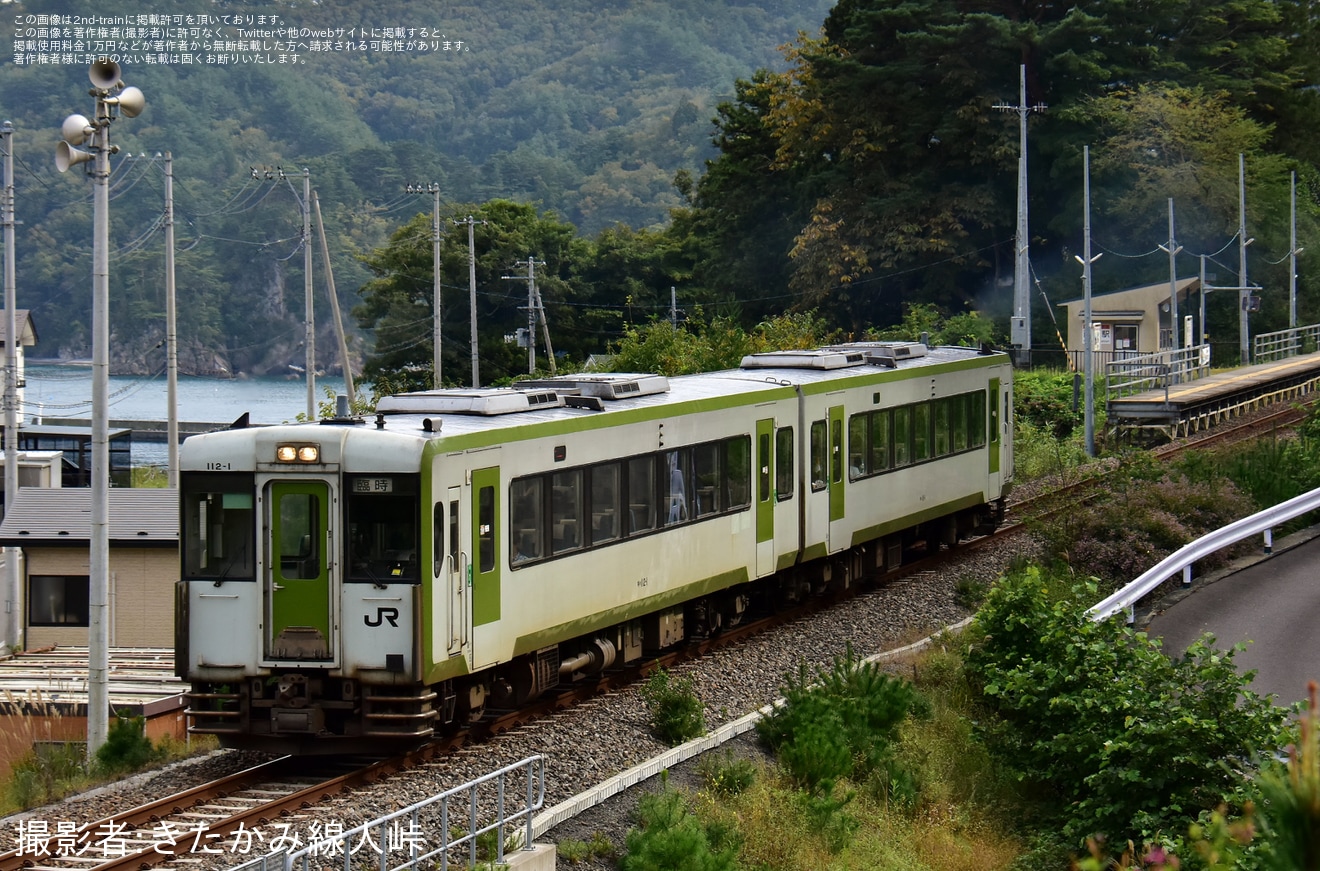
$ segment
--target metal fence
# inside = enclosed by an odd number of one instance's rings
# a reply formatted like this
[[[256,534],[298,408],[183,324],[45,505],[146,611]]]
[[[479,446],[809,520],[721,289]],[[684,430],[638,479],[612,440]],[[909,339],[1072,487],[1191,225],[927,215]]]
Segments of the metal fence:
[[[1320,325],[1309,325],[1269,333],[1257,334],[1253,340],[1253,351],[1252,362],[1257,363],[1270,362],[1299,354],[1315,352],[1320,346]]]
[[[411,869],[446,871],[450,868],[471,868],[477,866],[479,841],[490,848],[486,861],[503,865],[507,848],[533,849],[533,817],[545,804],[545,757],[538,754],[344,832],[324,820],[317,827],[318,837],[308,837],[304,847],[301,839],[290,838],[287,845],[241,865],[231,867],[231,871],[324,871],[339,864],[343,871],[405,871]]]
[[[1164,390],[1166,394],[1171,385],[1190,382],[1206,376],[1210,373],[1210,348],[1206,345],[1175,350],[1171,349],[1114,361],[1105,365],[1105,389],[1107,401],[1153,390]]]

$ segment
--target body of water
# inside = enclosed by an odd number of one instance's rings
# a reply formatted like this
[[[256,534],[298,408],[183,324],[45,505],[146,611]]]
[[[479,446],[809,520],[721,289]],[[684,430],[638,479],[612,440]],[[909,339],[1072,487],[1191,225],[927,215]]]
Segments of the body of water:
[[[258,378],[217,379],[179,376],[177,388],[178,421],[227,425],[248,412],[252,424],[273,424],[293,421],[307,409],[307,385],[302,379]],[[47,425],[60,425],[67,421],[88,421],[92,416],[92,375],[90,366],[66,365],[29,365],[25,367],[25,397],[21,412],[24,425],[38,420]],[[156,376],[110,376],[108,418],[113,421],[168,420],[167,377],[163,374]],[[165,444],[134,444],[134,465],[165,465],[167,453]],[[315,382],[316,402],[326,401],[326,388],[340,394],[345,390],[342,377],[320,375]]]

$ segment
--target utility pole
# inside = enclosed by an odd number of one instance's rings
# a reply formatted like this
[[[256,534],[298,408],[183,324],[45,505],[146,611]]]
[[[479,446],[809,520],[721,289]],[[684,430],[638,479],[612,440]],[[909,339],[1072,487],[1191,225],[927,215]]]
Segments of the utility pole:
[[[307,389],[306,404],[306,417],[308,421],[317,421],[317,411],[315,391],[316,367],[312,258],[311,218],[310,209],[310,172],[308,168],[303,169],[303,196],[302,200],[305,289],[305,309],[306,385]]]
[[[164,156],[165,166],[165,246],[166,302],[167,396],[168,485],[172,488],[179,487],[179,434],[177,406],[177,338],[176,315],[175,257],[173,198],[172,153],[167,151]]]
[[[91,761],[108,737],[109,709],[108,676],[109,636],[109,505],[110,468],[108,439],[109,301],[109,194],[110,156],[118,149],[110,144],[110,127],[118,114],[135,118],[146,105],[141,89],[123,86],[119,64],[102,57],[88,70],[97,109],[94,121],[77,114],[68,116],[62,124],[62,140],[56,146],[56,166],[62,173],[77,164],[90,162],[93,188],[93,331],[93,408],[89,561],[88,704],[87,758]],[[74,147],[89,142],[90,152],[83,152]]]
[[[404,189],[410,193],[430,192],[433,196],[432,229],[433,289],[433,386],[436,390],[442,387],[442,292],[440,267],[441,259],[440,206],[440,186],[434,182],[423,186],[410,184]]]
[[[321,246],[323,264],[326,275],[326,283],[340,355],[347,401],[350,416],[355,402],[355,390],[345,331],[343,325],[333,277],[327,239],[317,195],[313,191],[312,198]]]
[[[452,221],[456,225],[466,224],[468,228],[468,259],[470,310],[470,345],[471,367],[471,385],[474,389],[480,387],[479,364],[479,350],[478,343],[475,254],[474,229],[476,224],[485,225],[487,221],[477,221],[470,214],[465,221]]]
[[[7,120],[0,124],[0,139],[3,143],[5,184],[0,207],[0,221],[3,225],[4,245],[4,303],[6,319],[4,401],[4,440],[5,458],[4,479],[5,493],[4,504],[6,515],[12,506],[18,489],[18,441],[17,348],[21,340],[17,333],[16,298],[14,171],[13,160],[13,124]],[[22,630],[22,585],[19,569],[20,548],[4,548],[5,577],[5,610],[3,644],[15,651],[23,649]]]
[[[1170,306],[1171,334],[1171,347],[1175,352],[1180,348],[1179,335],[1179,313],[1177,293],[1177,281],[1176,256],[1183,249],[1175,242],[1174,202],[1173,198],[1168,198],[1168,207],[1169,242],[1165,245],[1161,244],[1160,249],[1168,252],[1169,260],[1171,301]]]
[[[677,315],[676,294],[676,290],[674,286],[671,286],[670,291],[671,300],[670,311],[671,328],[677,329]]]
[[[527,276],[501,276],[506,280],[526,280],[528,284],[528,303],[527,307],[528,315],[527,335],[528,347],[528,374],[535,374],[535,330],[537,310],[539,303],[539,295],[535,283],[535,265],[545,265],[545,261],[536,261],[530,254],[525,263],[527,270]],[[544,331],[552,375],[555,371],[555,367],[552,349],[549,342],[548,326]],[[515,262],[514,266],[523,266],[524,262]],[[542,313],[542,324],[545,325],[544,313]]]
[[[1024,63],[1020,68],[1019,100],[1017,105],[996,104],[993,109],[1017,112],[1019,119],[1019,141],[1017,215],[1017,227],[1015,239],[1015,268],[1014,301],[1010,340],[1015,350],[1015,364],[1020,367],[1029,365],[1031,352],[1031,299],[1029,281],[1030,262],[1029,258],[1027,150],[1027,117],[1032,112],[1042,112],[1047,108],[1044,104],[1028,105],[1026,101],[1026,67]]]
[[[1305,250],[1297,246],[1296,205],[1296,174],[1294,170],[1290,173],[1291,193],[1291,226],[1289,260],[1290,287],[1289,324],[1289,329],[1295,329],[1297,325],[1297,286],[1296,255]]]
[[[1084,364],[1084,393],[1085,449],[1089,458],[1095,455],[1093,330],[1092,315],[1092,264],[1102,254],[1091,255],[1090,197],[1089,174],[1089,146],[1084,146],[1084,251],[1081,257],[1074,256],[1083,266],[1083,279],[1084,300],[1083,313],[1084,325],[1083,342]]]
[[[1251,291],[1247,276],[1247,260],[1246,247],[1255,241],[1246,237],[1245,176],[1245,156],[1239,153],[1239,227],[1238,231],[1239,249],[1239,329],[1240,365],[1247,365],[1250,361],[1249,334],[1249,310]]]

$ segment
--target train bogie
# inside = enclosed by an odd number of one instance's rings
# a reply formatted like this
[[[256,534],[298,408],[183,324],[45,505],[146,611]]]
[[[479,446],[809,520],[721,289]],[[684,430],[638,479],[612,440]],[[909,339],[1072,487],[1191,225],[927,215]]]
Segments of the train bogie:
[[[210,433],[185,442],[181,488],[184,556],[179,598],[178,670],[191,684],[192,730],[218,734],[229,744],[315,752],[355,749],[384,739],[419,740],[495,708],[513,707],[558,685],[736,625],[756,604],[795,601],[895,566],[915,542],[937,547],[994,527],[1013,473],[1007,414],[1012,373],[1003,354],[882,343],[750,358],[740,370],[673,379],[633,375],[572,376],[500,389],[433,391],[383,399],[374,421],[347,420]]]

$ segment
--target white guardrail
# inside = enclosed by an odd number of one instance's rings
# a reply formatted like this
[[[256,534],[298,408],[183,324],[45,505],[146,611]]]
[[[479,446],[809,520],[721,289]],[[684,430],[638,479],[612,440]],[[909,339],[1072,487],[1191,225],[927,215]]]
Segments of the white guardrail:
[[[1273,507],[1239,520],[1190,543],[1164,559],[1124,587],[1090,608],[1087,612],[1097,621],[1109,618],[1120,611],[1126,611],[1129,624],[1134,621],[1133,608],[1135,603],[1173,576],[1182,572],[1184,585],[1190,584],[1192,567],[1198,561],[1224,548],[1261,533],[1265,536],[1265,553],[1271,553],[1273,528],[1312,511],[1320,509],[1320,487]]]

